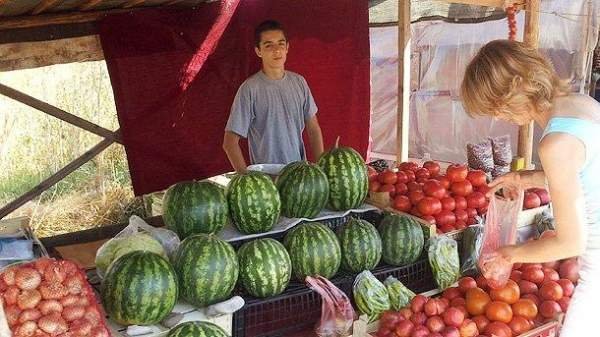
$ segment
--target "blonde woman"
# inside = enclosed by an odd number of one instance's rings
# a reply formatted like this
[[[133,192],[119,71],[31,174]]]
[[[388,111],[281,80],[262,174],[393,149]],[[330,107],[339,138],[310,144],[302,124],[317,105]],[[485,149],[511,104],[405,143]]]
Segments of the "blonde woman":
[[[497,179],[490,184],[490,194],[501,188],[509,196],[516,194],[516,186],[531,187],[548,187],[553,201],[553,209],[556,222],[556,236],[502,248],[496,253],[513,263],[542,263],[580,255],[581,266],[579,283],[572,298],[561,337],[573,337],[590,336],[596,329],[597,305],[600,301],[600,104],[588,96],[571,93],[567,84],[559,78],[548,60],[535,50],[526,47],[523,43],[505,40],[497,40],[489,43],[482,48],[467,67],[461,89],[462,98],[466,111],[471,115],[490,116],[520,125],[533,121],[545,131],[538,145],[538,153],[544,171],[524,171],[508,174]]]

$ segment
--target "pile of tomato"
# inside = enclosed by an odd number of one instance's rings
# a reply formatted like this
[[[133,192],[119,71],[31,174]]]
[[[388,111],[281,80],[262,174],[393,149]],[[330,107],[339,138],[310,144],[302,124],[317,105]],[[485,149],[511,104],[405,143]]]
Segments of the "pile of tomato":
[[[444,233],[463,228],[476,222],[476,216],[485,214],[489,201],[485,195],[489,191],[485,172],[478,170],[468,170],[467,165],[454,164],[449,166],[442,175],[439,163],[432,161],[427,161],[420,167],[416,162],[402,162],[396,170],[387,169],[380,173],[369,167],[369,188],[371,192],[386,192],[390,195],[392,208],[414,215],[436,225],[439,232]]]
[[[476,278],[464,277],[459,280],[457,287],[447,288],[439,298],[428,298],[422,295],[418,295],[412,299],[410,305],[397,312],[389,311],[382,314],[376,337],[480,337],[484,336],[511,337],[520,335],[544,323],[555,319],[562,312],[566,312],[578,278],[578,264],[576,259],[568,259],[563,261],[543,264],[531,264],[515,265],[510,279],[505,286],[497,289],[489,288],[485,279],[480,276]]]

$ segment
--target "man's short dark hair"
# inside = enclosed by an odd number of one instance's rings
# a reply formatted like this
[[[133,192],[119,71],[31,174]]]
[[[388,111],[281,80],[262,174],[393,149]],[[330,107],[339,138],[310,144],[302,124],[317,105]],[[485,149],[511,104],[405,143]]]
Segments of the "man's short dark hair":
[[[285,37],[286,35],[285,31],[283,27],[278,21],[272,20],[266,20],[259,24],[255,29],[255,43],[256,47],[260,46],[261,39],[261,35],[263,32],[270,31],[282,31]]]

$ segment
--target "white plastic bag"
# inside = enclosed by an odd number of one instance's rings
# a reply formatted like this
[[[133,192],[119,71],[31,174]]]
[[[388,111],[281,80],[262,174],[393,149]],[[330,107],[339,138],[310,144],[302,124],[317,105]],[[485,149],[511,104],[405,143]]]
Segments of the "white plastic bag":
[[[134,215],[129,218],[129,225],[126,227],[113,238],[103,244],[97,251],[95,260],[97,273],[100,278],[103,278],[110,264],[119,257],[131,251],[146,250],[154,252],[166,258],[172,259],[180,243],[179,239],[175,232],[164,228],[159,228],[149,225],[142,219],[138,216]]]

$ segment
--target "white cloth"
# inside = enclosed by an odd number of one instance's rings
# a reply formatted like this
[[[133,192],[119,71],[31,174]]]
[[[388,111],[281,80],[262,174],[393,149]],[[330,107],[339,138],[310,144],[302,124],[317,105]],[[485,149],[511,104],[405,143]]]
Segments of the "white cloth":
[[[580,259],[581,266],[580,273],[580,278],[570,302],[563,327],[560,333],[560,337],[575,337],[596,336],[599,334],[597,328],[599,319],[598,305],[600,302],[600,250],[588,250]]]

